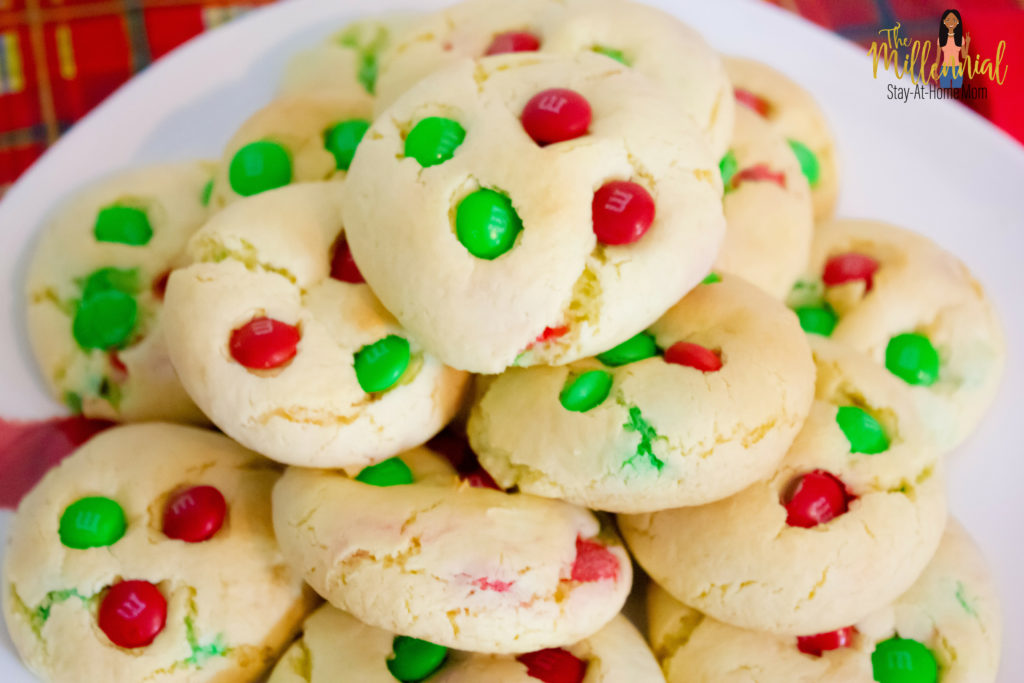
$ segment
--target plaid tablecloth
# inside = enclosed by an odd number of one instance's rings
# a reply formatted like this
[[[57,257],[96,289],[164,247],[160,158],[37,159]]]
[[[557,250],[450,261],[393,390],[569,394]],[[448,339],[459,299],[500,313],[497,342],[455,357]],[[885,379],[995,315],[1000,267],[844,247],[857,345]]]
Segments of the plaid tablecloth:
[[[131,76],[188,39],[269,0],[0,0],[0,193],[69,127]],[[992,56],[999,39],[1007,40],[1008,85],[993,89],[989,98],[972,103],[977,110],[1024,142],[1024,89],[1013,82],[1024,82],[1024,0],[964,0],[957,6],[972,37],[972,47]],[[865,46],[879,39],[878,30],[899,23],[907,37],[934,41],[938,20],[950,0],[771,0],[781,6]]]

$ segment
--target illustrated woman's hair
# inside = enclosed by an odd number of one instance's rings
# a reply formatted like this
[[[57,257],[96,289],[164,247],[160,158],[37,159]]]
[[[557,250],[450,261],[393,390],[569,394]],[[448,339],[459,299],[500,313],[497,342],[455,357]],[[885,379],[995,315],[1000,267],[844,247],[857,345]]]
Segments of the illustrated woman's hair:
[[[957,46],[962,46],[963,23],[960,13],[955,9],[947,9],[941,16],[939,30],[939,39],[940,47],[944,47],[948,39],[948,29],[944,23],[948,15],[953,14],[956,18],[958,22],[954,30],[954,41]]]

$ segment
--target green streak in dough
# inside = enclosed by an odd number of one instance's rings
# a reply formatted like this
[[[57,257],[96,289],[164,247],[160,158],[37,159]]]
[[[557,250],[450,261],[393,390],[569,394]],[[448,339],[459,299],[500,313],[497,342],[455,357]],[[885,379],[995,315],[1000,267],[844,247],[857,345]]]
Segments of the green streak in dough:
[[[647,458],[649,464],[660,472],[664,466],[664,462],[657,457],[653,450],[653,444],[655,440],[662,438],[653,427],[643,416],[639,406],[631,405],[628,410],[629,421],[623,425],[624,430],[638,433],[640,438],[635,454],[631,456],[625,461],[624,466],[637,466],[635,460]]]
[[[34,628],[39,629],[45,624],[49,617],[53,606],[73,598],[77,598],[85,604],[92,600],[93,596],[82,595],[76,589],[67,589],[63,590],[50,591],[43,600],[31,613]]]
[[[212,642],[205,645],[200,644],[195,630],[194,615],[191,613],[185,617],[186,638],[192,652],[190,656],[183,661],[187,665],[201,667],[208,659],[224,656],[232,649],[226,645],[222,632],[216,635]],[[195,612],[194,604],[190,604],[190,612]]]
[[[385,45],[388,38],[388,31],[384,26],[379,26],[371,40],[362,40],[359,33],[359,27],[353,27],[340,35],[337,40],[341,45],[350,48],[358,54],[358,62],[356,76],[358,81],[370,95],[375,94],[375,88],[378,72],[378,55]]]
[[[978,616],[976,611],[966,598],[966,587],[962,581],[958,581],[957,584],[956,598],[964,610],[966,612],[970,615],[976,617]]]
[[[73,415],[78,415],[82,413],[83,409],[83,402],[81,394],[71,391],[65,391],[63,397],[63,401]]]

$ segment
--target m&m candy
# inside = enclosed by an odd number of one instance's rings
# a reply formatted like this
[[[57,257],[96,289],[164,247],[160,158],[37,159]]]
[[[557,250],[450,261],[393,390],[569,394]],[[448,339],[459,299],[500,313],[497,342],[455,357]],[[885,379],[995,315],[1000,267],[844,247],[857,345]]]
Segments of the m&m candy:
[[[386,662],[387,668],[396,679],[405,683],[411,683],[425,679],[441,667],[447,655],[447,648],[427,641],[405,636],[399,636],[394,639],[392,647],[393,655]]]
[[[816,186],[820,179],[820,164],[815,154],[805,144],[793,139],[789,139],[788,142],[790,147],[794,153],[809,184],[812,188]]]
[[[301,338],[297,327],[268,317],[257,317],[232,331],[229,343],[230,355],[240,364],[247,368],[263,370],[280,367],[292,359],[297,354],[297,345]]]
[[[365,468],[354,478],[362,483],[380,487],[385,487],[412,484],[414,481],[414,477],[409,467],[399,457],[393,457]]]
[[[913,333],[906,333],[892,337],[887,345],[885,353],[885,365],[889,371],[909,384],[914,385],[930,386],[938,380],[940,361],[937,351],[928,338],[921,334]]]
[[[667,363],[676,364],[694,368],[703,372],[714,372],[720,370],[723,364],[718,354],[698,344],[681,341],[674,344],[665,351],[664,358]]]
[[[571,580],[582,582],[590,582],[608,579],[617,579],[620,568],[618,558],[605,546],[597,542],[577,537],[576,542],[576,556],[571,573]]]
[[[856,630],[852,627],[845,627],[834,631],[807,636],[801,636],[797,638],[797,646],[800,652],[816,656],[820,656],[824,652],[851,646]]]
[[[485,52],[485,55],[492,55],[508,53],[537,51],[540,46],[540,41],[537,36],[532,33],[523,31],[510,31],[496,34]]]
[[[149,645],[165,627],[167,612],[167,602],[157,587],[146,581],[131,580],[118,583],[110,587],[100,604],[98,612],[98,625],[111,642],[119,647],[131,649]]]
[[[428,117],[419,121],[407,135],[404,147],[404,155],[414,159],[423,167],[428,167],[440,164],[452,158],[458,147],[463,143],[466,133],[462,125],[453,119],[442,117]]]
[[[494,190],[486,189],[479,189],[466,196],[458,205],[456,212],[456,236],[460,243],[475,257],[486,260],[492,260],[511,250],[523,226],[521,219],[507,196]]]
[[[809,528],[826,523],[836,517],[845,513],[848,509],[849,497],[843,484],[834,475],[822,470],[814,470],[799,478],[789,500],[785,505],[787,516],[786,523],[790,526]]]
[[[823,270],[822,281],[825,286],[830,287],[860,280],[864,282],[866,291],[871,291],[873,284],[873,277],[879,266],[878,261],[869,256],[854,252],[850,252],[833,256],[828,259]]]
[[[837,411],[836,422],[850,443],[851,453],[875,454],[883,452],[889,448],[890,443],[883,427],[875,418],[862,408],[854,406],[840,406]]]
[[[631,181],[612,181],[604,185],[595,192],[592,202],[592,212],[593,230],[599,242],[609,245],[623,245],[633,243],[641,239],[651,226],[655,216],[655,201],[644,187]]]
[[[354,356],[354,368],[359,385],[367,393],[384,391],[392,387],[401,377],[408,367],[411,359],[411,352],[408,340],[397,335],[389,335],[373,343],[362,347]]]
[[[807,333],[827,337],[832,334],[838,321],[838,317],[827,303],[816,306],[801,306],[794,309],[802,329]]]
[[[111,205],[99,210],[94,226],[94,236],[97,241],[125,244],[131,246],[145,246],[153,236],[153,231],[146,212],[141,208],[117,205]]]
[[[191,543],[198,543],[209,539],[219,531],[223,524],[227,510],[225,499],[219,490],[212,486],[194,486],[178,492],[171,496],[165,506],[163,518],[163,532],[167,537]]]
[[[360,284],[366,282],[365,281],[355,262],[346,239],[343,236],[338,238],[332,250],[332,256],[330,276],[334,279],[352,284]]]
[[[265,140],[250,143],[244,146],[235,153],[229,165],[229,183],[233,191],[242,196],[251,196],[269,190],[288,185],[292,179],[292,161],[288,152],[281,144]]]
[[[583,96],[573,90],[562,88],[555,88],[543,91],[533,96],[526,104],[521,115],[521,121],[524,129],[534,141],[541,145],[545,145],[574,139],[586,134],[591,122],[592,115],[589,103]]]
[[[126,519],[122,507],[112,499],[98,496],[79,498],[64,510],[60,519],[58,532],[62,544],[67,547],[77,549],[109,546],[115,543],[124,535],[126,528]]]
[[[938,665],[932,652],[921,642],[896,636],[877,644],[871,656],[871,660],[874,680],[879,683],[936,683],[938,679]]]
[[[600,370],[589,371],[569,380],[561,391],[559,398],[561,405],[568,410],[575,412],[586,412],[601,404],[609,395],[612,384],[612,377],[610,373]]]
[[[641,332],[636,335],[607,351],[597,356],[598,360],[611,367],[617,367],[649,358],[658,355],[658,349],[653,336],[646,332]]]
[[[138,304],[132,295],[117,289],[109,289],[81,299],[77,304],[72,323],[72,335],[79,346],[84,349],[99,349],[104,350],[123,347],[129,342],[135,329],[138,317]]]
[[[581,683],[586,675],[587,662],[580,659],[563,648],[550,648],[519,655],[515,658],[527,667],[527,675],[546,683]]]
[[[351,164],[358,146],[369,127],[370,123],[364,119],[352,119],[336,124],[325,133],[324,146],[334,156],[337,170],[347,171]]]

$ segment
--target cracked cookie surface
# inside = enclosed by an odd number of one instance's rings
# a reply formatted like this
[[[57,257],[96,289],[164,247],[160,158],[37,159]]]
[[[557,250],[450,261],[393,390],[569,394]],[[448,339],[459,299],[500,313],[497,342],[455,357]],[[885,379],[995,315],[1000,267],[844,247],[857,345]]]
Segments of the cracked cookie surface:
[[[173,273],[169,281],[166,302],[171,357],[187,390],[215,424],[242,444],[280,462],[308,466],[358,469],[425,441],[442,428],[457,411],[467,382],[467,374],[448,368],[418,346],[381,305],[366,284],[340,280],[332,274],[332,252],[345,247],[336,183],[304,183],[264,193],[237,203],[219,213],[195,235],[188,248],[196,263]],[[295,327],[300,337],[289,362],[270,369],[251,369],[234,358],[228,344],[236,329],[261,316]],[[407,339],[405,366],[395,365],[398,375],[388,387],[364,386],[356,369],[360,351],[390,337]]]
[[[360,145],[345,187],[344,216],[352,250],[367,280],[382,301],[422,344],[451,366],[476,372],[496,373],[512,365],[563,364],[602,351],[642,330],[707,275],[724,231],[718,165],[698,130],[669,107],[662,93],[640,75],[602,56],[583,54],[569,58],[536,53],[520,53],[458,63],[421,81],[378,117]],[[527,134],[519,117],[528,101],[553,88],[571,89],[588,102],[592,117],[585,135],[541,147]],[[594,206],[600,189],[626,180],[656,206],[645,232],[631,243],[604,243],[595,235]],[[411,131],[435,116],[465,134],[444,160],[425,166],[407,154]],[[478,256],[463,241],[462,207],[480,198],[494,203],[486,238],[499,232],[507,238],[498,251]],[[624,194],[598,211],[624,211],[636,197]]]
[[[349,680],[365,683],[393,683],[395,679],[386,664],[393,655],[394,633],[364,624],[345,612],[325,604],[305,621],[302,638],[288,649],[271,674],[268,683],[333,683]],[[634,626],[620,614],[594,635],[562,649],[585,663],[586,672],[580,683],[664,683],[664,678],[648,646]],[[438,669],[422,680],[426,683],[473,683],[479,681],[494,683],[534,683],[538,678],[529,676],[526,664],[509,655],[493,655],[451,650]]]
[[[304,616],[314,605],[314,596],[288,567],[274,538],[269,503],[271,488],[280,475],[279,467],[213,432],[169,424],[151,423],[111,429],[97,436],[55,468],[24,498],[12,523],[3,574],[3,610],[8,629],[24,663],[42,679],[52,681],[250,681],[268,667],[298,629]],[[166,601],[166,623],[149,645],[127,649],[114,645],[98,623],[98,613],[109,588],[122,580],[146,581],[157,587]],[[163,527],[164,512],[175,493],[192,486],[215,486],[226,502],[226,517],[216,533],[200,543],[168,538]],[[62,544],[65,510],[79,499],[100,496],[110,499],[124,512],[123,534],[107,544],[81,549]]]
[[[904,387],[865,356],[822,341],[814,346],[818,377],[815,402],[807,420],[775,474],[729,498],[708,505],[637,515],[619,515],[619,528],[639,564],[676,599],[719,620],[742,627],[784,634],[814,634],[845,627],[897,598],[913,583],[936,549],[946,520],[946,500],[940,459]],[[845,508],[819,524],[800,524],[790,507],[808,475],[818,472],[835,481],[843,493]],[[884,432],[885,448],[861,446],[865,422]],[[838,417],[850,413],[861,418],[861,431],[846,431]]]
[[[740,108],[744,106],[756,112],[779,131],[802,156],[801,163],[810,182],[815,221],[821,221],[833,216],[839,188],[837,152],[834,139],[824,114],[809,92],[785,75],[763,63],[744,58],[727,57],[723,60]]]
[[[453,648],[492,653],[526,652],[576,642],[596,632],[619,612],[630,589],[632,573],[629,559],[615,532],[586,509],[558,501],[470,486],[460,480],[440,456],[420,447],[400,456],[411,470],[415,483],[381,488],[332,472],[289,468],[273,491],[274,526],[290,564],[330,603],[370,625]]]
[[[485,54],[495,37],[506,32],[527,32],[537,40],[539,53],[569,56],[582,53],[599,53],[627,65],[650,79],[669,95],[677,112],[693,120],[708,139],[715,154],[724,154],[731,131],[734,106],[728,81],[720,58],[698,33],[671,14],[640,4],[618,0],[520,0],[508,3],[494,3],[487,0],[470,0],[423,18],[400,35],[381,61],[379,112],[425,76],[463,58],[478,58]]]
[[[814,394],[814,368],[811,352],[794,315],[755,286],[728,274],[719,282],[699,285],[648,329],[646,358],[623,364],[604,355],[560,367],[513,368],[482,385],[466,429],[482,465],[500,485],[607,511],[642,512],[707,503],[726,497],[771,474],[789,448],[807,416]],[[575,377],[590,371],[607,372],[613,379],[608,397],[585,413],[567,409],[560,401],[560,393]],[[701,345],[717,354],[723,367],[709,372],[672,362],[668,349],[680,342]]]
[[[733,134],[728,151],[720,164],[725,188],[723,207],[726,223],[725,238],[715,263],[715,269],[741,276],[779,299],[783,300],[806,267],[814,228],[810,188],[797,159],[784,137],[755,113],[741,106],[737,110]]]
[[[208,216],[203,189],[214,173],[214,165],[203,161],[147,167],[119,174],[80,192],[58,211],[42,234],[29,267],[26,284],[28,332],[36,359],[52,393],[72,409],[89,417],[124,421],[159,420],[205,423],[205,418],[183,389],[169,361],[164,334],[163,291],[168,271],[184,262],[185,244]]]
[[[892,603],[856,623],[849,645],[817,654],[800,652],[796,638],[740,629],[715,620],[674,600],[669,594],[652,582],[647,596],[650,639],[670,683],[738,683],[755,679],[760,683],[873,683],[874,679],[871,656],[878,644],[896,636],[921,642],[935,658],[943,683],[992,683],[996,680],[1002,633],[999,603],[993,582],[977,548],[960,524],[950,519],[935,556],[909,590]]]
[[[923,418],[941,450],[950,451],[965,440],[981,420],[994,399],[1004,369],[1006,348],[1000,321],[987,294],[962,261],[921,234],[876,221],[842,219],[818,225],[807,273],[801,281],[805,291],[794,290],[793,297],[813,296],[832,311],[837,320],[829,338],[864,353],[883,366],[899,372],[898,355],[890,347],[899,336],[910,334],[935,354],[932,374],[908,374],[908,387]],[[876,268],[867,277],[825,286],[821,285],[826,269],[845,254],[871,258]]]

